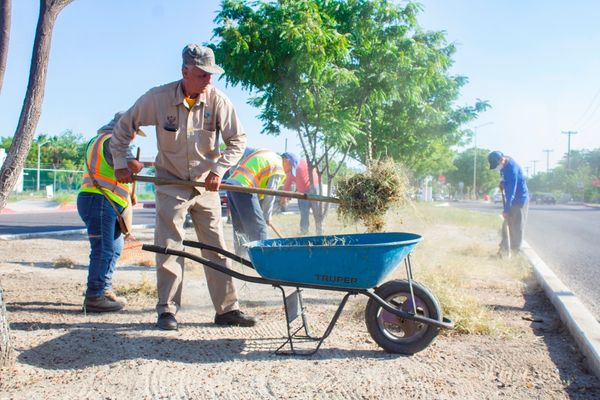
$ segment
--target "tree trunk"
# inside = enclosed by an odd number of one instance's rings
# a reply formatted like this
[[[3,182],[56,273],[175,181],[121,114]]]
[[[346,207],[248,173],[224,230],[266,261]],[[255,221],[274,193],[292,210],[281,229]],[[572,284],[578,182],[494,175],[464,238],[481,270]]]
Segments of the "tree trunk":
[[[36,127],[40,117],[43,100],[48,63],[51,45],[52,32],[56,18],[61,10],[74,0],[40,0],[40,12],[36,30],[28,85],[17,128],[5,161],[0,170],[0,210],[5,207],[9,193],[14,187],[23,168],[24,162],[29,151]],[[5,306],[0,295],[0,365],[9,362],[12,351],[9,340],[9,334]],[[10,14],[9,0],[0,0],[1,11],[3,19],[2,32],[2,41],[4,41],[5,31],[10,26],[5,17],[7,12]],[[2,52],[0,58],[4,57],[7,52]]]
[[[2,88],[3,80],[6,68],[8,51],[9,47],[10,30],[11,14],[11,0],[0,0],[0,93]]]
[[[6,316],[6,312],[2,289],[0,286],[0,367],[4,367],[12,365],[14,361],[13,352],[11,344],[10,333],[8,322]]]
[[[29,151],[36,127],[40,117],[44,94],[46,76],[51,45],[52,32],[56,18],[61,10],[74,0],[41,0],[40,13],[36,29],[28,86],[15,135],[5,161],[0,171],[0,209],[4,208],[9,194],[14,187],[22,170],[26,157]]]

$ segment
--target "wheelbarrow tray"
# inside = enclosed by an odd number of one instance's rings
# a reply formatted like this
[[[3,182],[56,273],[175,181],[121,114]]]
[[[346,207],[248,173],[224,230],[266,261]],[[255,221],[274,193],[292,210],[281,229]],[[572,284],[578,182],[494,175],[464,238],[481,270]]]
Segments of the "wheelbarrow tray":
[[[270,239],[246,243],[251,261],[257,272],[264,278],[304,284],[313,284],[337,287],[364,289],[376,287],[399,265],[421,239],[419,234],[399,232],[376,233],[301,237]]]

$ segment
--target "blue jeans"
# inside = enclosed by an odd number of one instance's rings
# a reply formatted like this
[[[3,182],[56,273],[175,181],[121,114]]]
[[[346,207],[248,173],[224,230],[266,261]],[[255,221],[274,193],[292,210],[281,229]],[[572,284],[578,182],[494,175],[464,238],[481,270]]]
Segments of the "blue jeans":
[[[241,256],[245,256],[245,252],[241,246],[246,242],[267,239],[267,227],[258,196],[254,194],[228,191],[227,194],[234,234],[234,245],[235,253]],[[234,181],[228,181],[227,183],[235,185],[241,185]]]
[[[108,200],[102,194],[80,192],[77,199],[77,209],[80,216],[86,226],[91,247],[87,286],[86,297],[95,297],[102,296],[106,290],[112,290],[112,277],[117,261],[121,254],[124,241],[119,227],[116,213]],[[115,203],[120,213],[124,209]]]
[[[310,216],[311,202],[306,200],[299,199],[298,204],[300,215],[300,231],[301,235],[307,234],[309,229],[310,223]]]
[[[310,209],[313,213],[313,217],[315,220],[315,224],[317,224],[318,218],[317,219],[318,208],[317,210],[318,205],[315,201],[311,201],[299,199],[298,204],[300,215],[300,234],[304,235],[308,234],[310,225]],[[316,188],[311,187],[307,193],[313,195],[317,194]],[[318,235],[322,234],[322,227],[316,226],[316,232]]]

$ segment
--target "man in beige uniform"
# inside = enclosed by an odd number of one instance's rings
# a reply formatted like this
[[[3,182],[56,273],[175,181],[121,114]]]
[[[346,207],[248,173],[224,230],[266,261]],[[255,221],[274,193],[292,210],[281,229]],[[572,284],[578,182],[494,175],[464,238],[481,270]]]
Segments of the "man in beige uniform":
[[[183,249],[184,230],[183,226],[186,215],[190,211],[198,239],[207,244],[225,248],[218,191],[223,174],[241,158],[245,148],[246,136],[231,102],[225,95],[210,84],[212,74],[224,72],[216,63],[211,48],[190,44],[183,49],[182,80],[153,88],[139,98],[136,102],[121,118],[114,129],[111,145],[116,177],[119,182],[132,182],[132,175],[126,164],[127,149],[135,131],[141,126],[156,126],[158,149],[155,165],[157,178],[204,181],[206,189],[200,187],[192,188],[181,185],[158,185],[156,195],[156,214],[155,245],[177,249]],[[156,254],[158,301],[156,308],[158,315],[157,327],[166,330],[177,330],[176,315],[181,303],[183,271],[183,258],[161,254]],[[205,266],[205,273],[211,298],[216,311],[215,323],[221,325],[254,326],[256,320],[240,311],[235,288],[231,277]],[[231,262],[215,252],[203,250],[202,257],[226,265]],[[226,147],[223,152],[219,152],[219,140],[220,136]]]

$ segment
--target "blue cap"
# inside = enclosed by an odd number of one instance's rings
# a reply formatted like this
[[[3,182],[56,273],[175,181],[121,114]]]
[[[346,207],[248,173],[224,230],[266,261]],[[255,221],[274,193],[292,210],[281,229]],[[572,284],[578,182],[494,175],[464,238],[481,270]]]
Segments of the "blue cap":
[[[490,165],[490,169],[494,169],[497,167],[501,160],[503,156],[504,156],[502,152],[498,151],[493,151],[489,153],[488,157],[488,161]]]
[[[293,153],[289,152],[282,153],[282,157],[288,159],[290,163],[292,176],[296,176],[296,170],[299,163],[299,159],[298,156]]]

